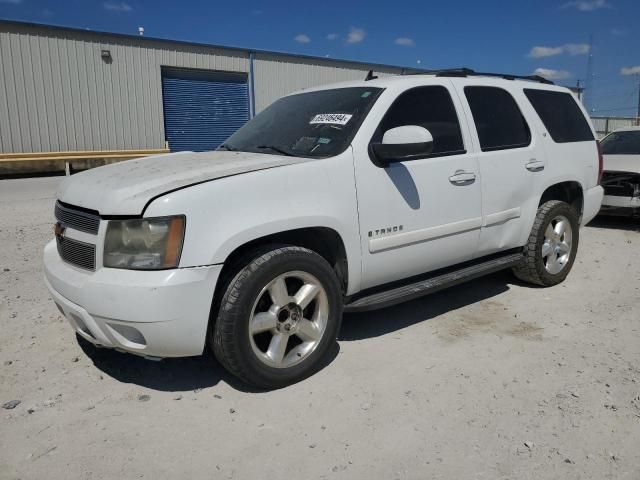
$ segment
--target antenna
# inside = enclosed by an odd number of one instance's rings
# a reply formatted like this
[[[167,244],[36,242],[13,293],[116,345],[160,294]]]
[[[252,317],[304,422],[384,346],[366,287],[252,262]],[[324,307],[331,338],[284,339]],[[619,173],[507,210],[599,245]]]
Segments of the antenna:
[[[379,78],[373,74],[373,70],[369,70],[365,79],[365,81],[368,81],[373,80]]]
[[[140,36],[143,36],[144,34],[144,27],[140,26],[138,28],[138,32]]]

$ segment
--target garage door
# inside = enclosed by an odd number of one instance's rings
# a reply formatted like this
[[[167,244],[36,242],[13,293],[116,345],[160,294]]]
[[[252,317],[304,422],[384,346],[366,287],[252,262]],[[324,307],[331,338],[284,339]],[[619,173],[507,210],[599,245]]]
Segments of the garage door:
[[[214,150],[249,119],[249,102],[246,75],[232,74],[198,70],[172,69],[162,69],[162,78],[165,136],[171,151],[201,151]]]

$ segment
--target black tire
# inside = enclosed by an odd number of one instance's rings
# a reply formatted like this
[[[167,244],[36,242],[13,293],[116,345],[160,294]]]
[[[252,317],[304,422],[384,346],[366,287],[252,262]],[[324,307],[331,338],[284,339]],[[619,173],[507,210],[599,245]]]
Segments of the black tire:
[[[579,240],[579,216],[573,207],[564,202],[556,200],[550,200],[539,206],[537,213],[527,244],[524,248],[524,260],[522,264],[512,269],[517,278],[523,281],[537,285],[547,287],[556,285],[564,281],[571,269],[577,252]],[[560,215],[565,217],[570,223],[572,231],[572,239],[569,259],[559,273],[553,274],[547,271],[542,254],[542,247],[545,240],[545,232],[550,222]]]
[[[228,371],[246,383],[264,389],[280,388],[297,382],[316,372],[323,364],[336,340],[342,318],[343,298],[339,282],[333,270],[326,260],[311,250],[302,247],[273,245],[246,257],[231,280],[227,284],[214,322],[210,325],[209,341],[217,359]],[[329,313],[324,333],[313,351],[300,363],[284,368],[275,368],[267,365],[258,358],[252,347],[249,331],[249,325],[253,307],[264,287],[280,275],[293,271],[300,271],[309,273],[319,280],[326,293]]]

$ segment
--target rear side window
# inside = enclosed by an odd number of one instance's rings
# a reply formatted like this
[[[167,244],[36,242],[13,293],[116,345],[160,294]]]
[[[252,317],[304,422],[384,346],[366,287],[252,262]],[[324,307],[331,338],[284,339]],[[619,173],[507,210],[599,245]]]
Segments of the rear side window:
[[[525,94],[536,111],[552,138],[557,143],[562,143],[586,141],[593,141],[594,137],[587,121],[572,95],[568,93],[533,89],[524,89]]]
[[[464,89],[465,95],[470,106],[478,134],[482,151],[491,151],[524,147],[530,144],[531,138],[530,130],[517,104],[509,92],[500,88],[479,86],[469,86]]]
[[[399,126],[412,125],[421,126],[429,130],[433,137],[434,145],[432,152],[429,156],[439,156],[465,153],[459,121],[449,92],[444,86],[427,86],[413,88],[402,93],[394,102],[385,115],[374,135],[372,142],[381,142],[384,134],[388,130]]]

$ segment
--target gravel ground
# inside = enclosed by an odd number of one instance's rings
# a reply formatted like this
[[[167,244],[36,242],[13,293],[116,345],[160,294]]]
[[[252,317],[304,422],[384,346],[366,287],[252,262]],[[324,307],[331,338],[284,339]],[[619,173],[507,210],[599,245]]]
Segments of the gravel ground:
[[[547,290],[520,285],[507,271],[396,307],[370,313],[347,315],[333,360],[317,375],[289,388],[267,393],[249,390],[224,372],[210,356],[153,362],[80,344],[58,313],[42,281],[41,250],[51,237],[54,190],[60,178],[0,180],[0,403],[19,401],[16,407],[0,409],[0,478],[21,479],[64,478],[216,478],[227,479],[339,478],[546,479],[639,479],[640,471],[640,222],[598,219],[582,231],[580,248],[573,272],[564,284]]]

